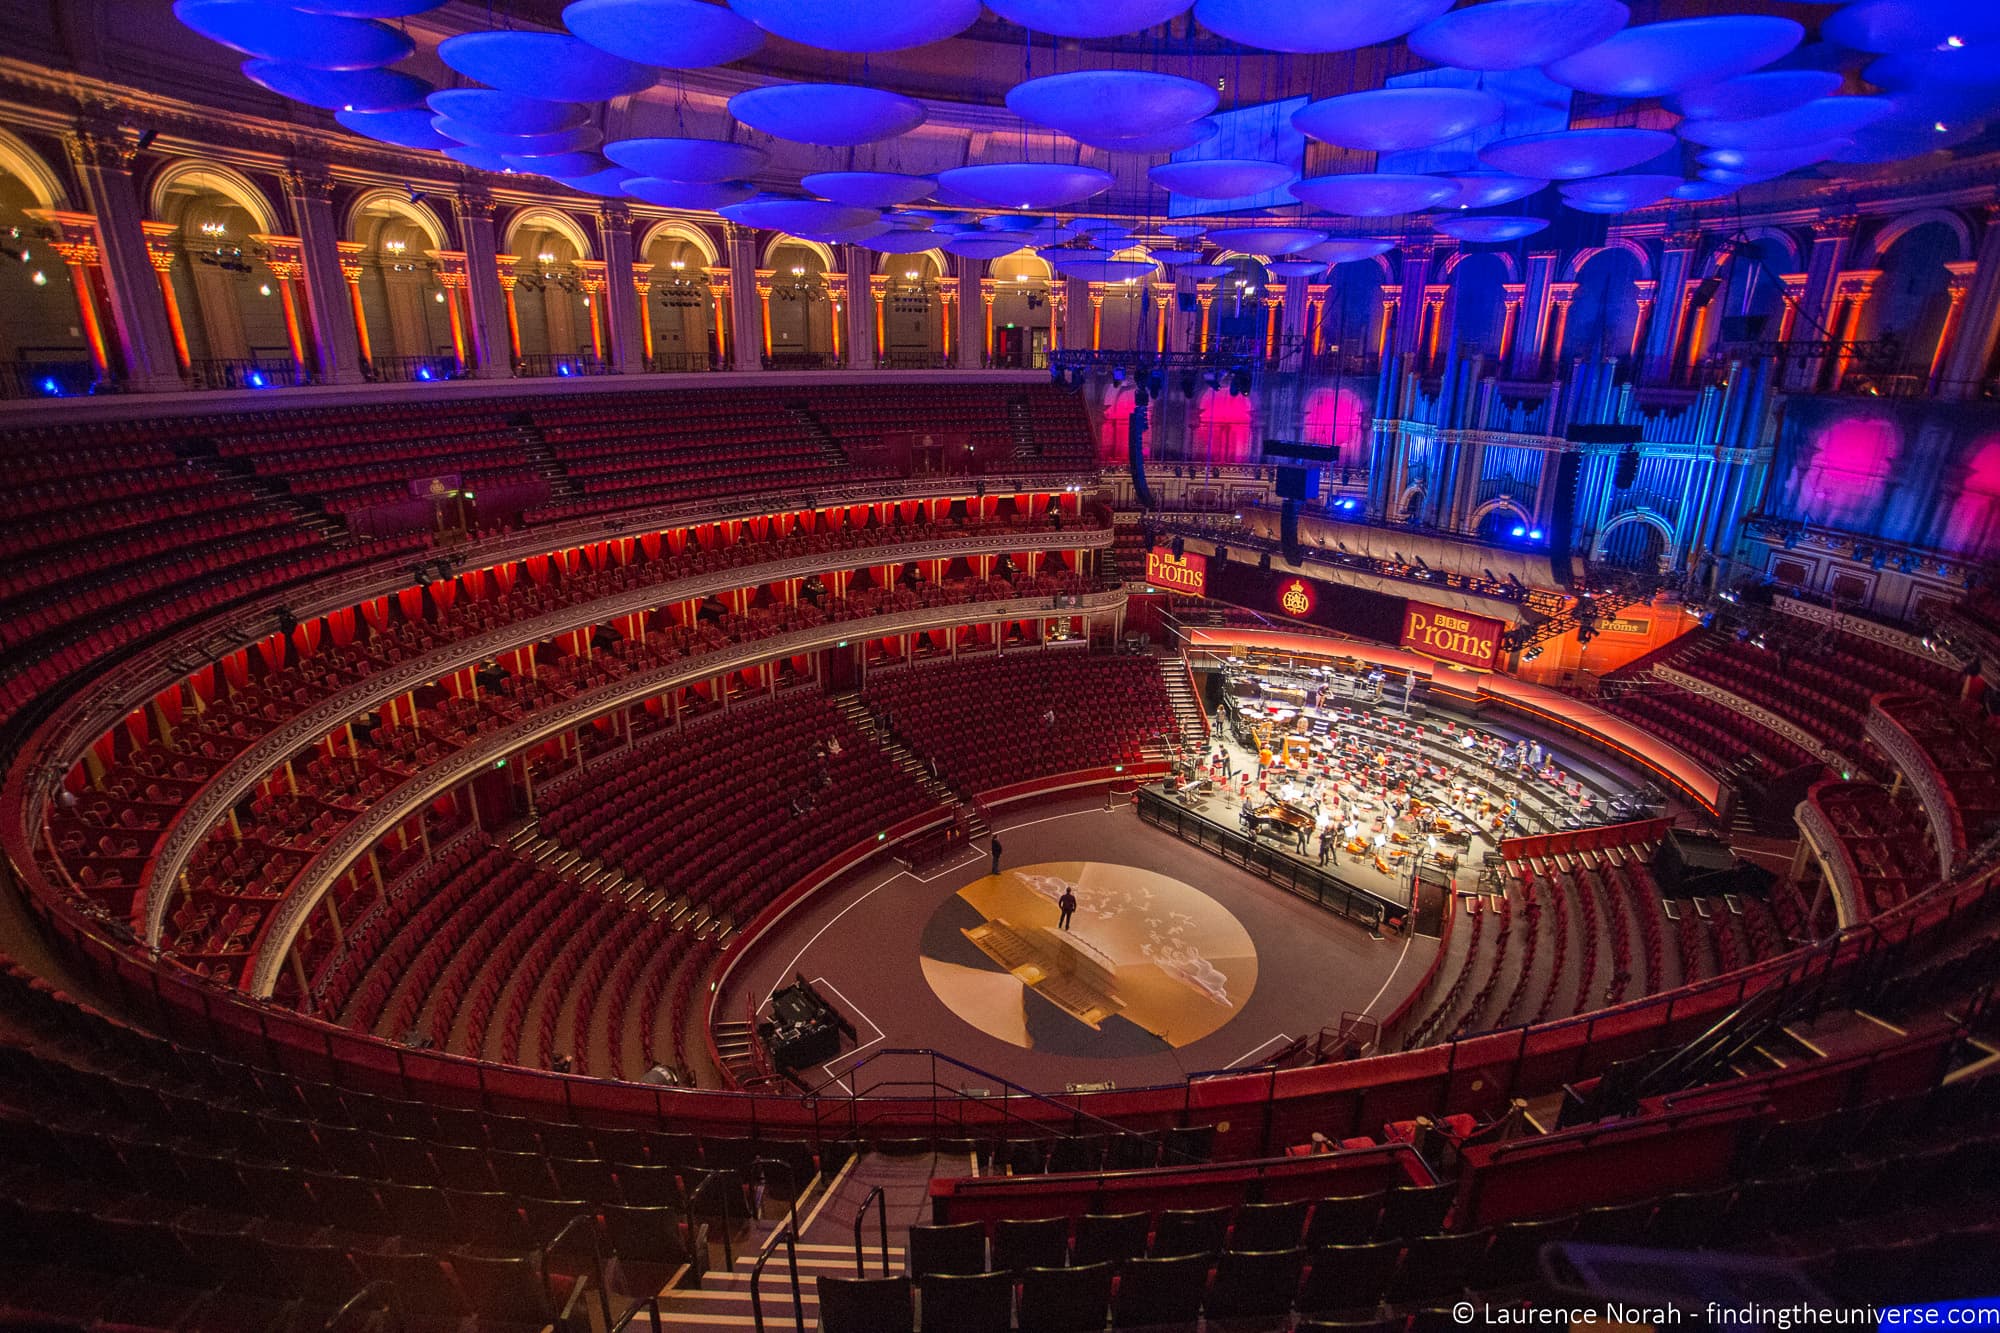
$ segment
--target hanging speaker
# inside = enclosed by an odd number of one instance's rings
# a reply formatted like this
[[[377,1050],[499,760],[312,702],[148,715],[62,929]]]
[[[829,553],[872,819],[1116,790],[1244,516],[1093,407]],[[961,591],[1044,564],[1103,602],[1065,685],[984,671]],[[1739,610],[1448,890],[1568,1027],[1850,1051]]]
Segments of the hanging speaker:
[[[1618,456],[1614,470],[1613,481],[1614,488],[1620,490],[1629,490],[1639,477],[1640,457],[1636,448],[1626,447]]]
[[[1304,553],[1299,539],[1298,520],[1298,500],[1285,498],[1281,507],[1281,547],[1286,560],[1295,565],[1303,563]]]
[[[1721,286],[1721,279],[1717,276],[1710,276],[1697,283],[1692,292],[1691,309],[1698,310],[1705,308],[1714,298]]]
[[[1154,509],[1158,507],[1149,485],[1145,470],[1143,444],[1149,416],[1147,407],[1136,402],[1128,420],[1128,458],[1136,495],[1143,508]]]
[[[1549,550],[1552,575],[1558,586],[1568,587],[1571,581],[1574,523],[1581,456],[1580,452],[1568,451],[1560,456],[1549,524]]]

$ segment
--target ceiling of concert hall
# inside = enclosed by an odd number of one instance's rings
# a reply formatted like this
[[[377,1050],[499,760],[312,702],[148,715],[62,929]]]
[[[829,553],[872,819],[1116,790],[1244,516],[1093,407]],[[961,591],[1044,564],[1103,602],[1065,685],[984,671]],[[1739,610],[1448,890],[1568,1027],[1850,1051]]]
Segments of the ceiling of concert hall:
[[[492,6],[412,0],[177,0],[171,11],[251,80],[289,100],[293,117],[448,156],[467,168],[551,179],[581,192],[703,210],[830,240],[908,249],[944,243],[994,212],[1098,212],[1155,223],[1179,218],[1279,220],[1338,236],[1398,235],[1415,215],[1450,220],[1469,239],[1508,240],[1520,215],[1619,214],[1661,203],[1768,197],[1846,177],[1904,173],[1991,147],[2000,114],[2000,9],[1978,0],[1855,0],[1847,5],[1659,0],[1300,0],[729,0],[525,0]],[[1114,233],[1091,240],[1092,263],[1119,252]],[[1044,245],[1085,240],[1052,222]]]

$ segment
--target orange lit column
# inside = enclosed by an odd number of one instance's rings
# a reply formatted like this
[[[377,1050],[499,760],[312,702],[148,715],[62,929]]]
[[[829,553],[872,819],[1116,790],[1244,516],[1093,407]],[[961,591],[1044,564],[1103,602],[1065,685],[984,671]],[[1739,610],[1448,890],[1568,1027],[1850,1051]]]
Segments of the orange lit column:
[[[993,327],[993,315],[996,286],[996,281],[992,278],[981,278],[980,285],[983,308],[984,346],[984,363],[990,367],[993,359],[994,350]]]
[[[1551,373],[1560,369],[1567,322],[1571,304],[1575,297],[1578,286],[1576,282],[1556,282],[1549,285],[1548,292],[1551,305],[1551,317],[1541,359],[1545,370]]]
[[[727,334],[730,318],[730,304],[732,293],[729,269],[724,266],[706,269],[714,304],[713,323],[714,354],[719,365],[726,368],[729,364]]]
[[[1789,273],[1779,275],[1783,300],[1776,337],[1777,342],[1784,343],[1790,340],[1801,304],[1804,300],[1809,274],[1805,273]]]
[[[1502,368],[1508,364],[1518,327],[1520,314],[1525,297],[1526,283],[1502,284],[1503,302],[1503,316],[1497,361]]]
[[[1439,355],[1447,301],[1450,289],[1446,284],[1428,284],[1424,293],[1424,318],[1429,327],[1424,343],[1427,365],[1434,371],[1439,368]]]
[[[465,252],[434,251],[430,254],[437,264],[437,278],[444,295],[455,358],[462,374],[471,368],[466,337],[465,321],[460,306],[461,294],[467,290],[468,282]]]
[[[957,315],[960,281],[957,277],[944,277],[939,279],[938,287],[942,320],[940,331],[942,360],[946,366],[952,365],[952,331]]]
[[[170,275],[177,255],[172,243],[179,230],[176,224],[146,221],[141,223],[148,259],[157,274],[163,297],[169,330],[179,368],[185,373],[190,367],[190,355],[183,318]]]
[[[1200,314],[1200,321],[1198,343],[1198,353],[1206,354],[1209,348],[1211,321],[1211,314],[1215,298],[1216,284],[1212,281],[1197,283],[1196,291]]]
[[[875,361],[879,366],[886,358],[887,351],[886,334],[886,296],[889,279],[888,274],[869,274],[869,291],[874,313],[875,343]]]
[[[1167,350],[1170,318],[1175,298],[1175,288],[1173,282],[1156,282],[1151,285],[1156,322],[1155,335],[1155,353],[1164,354]]]
[[[601,317],[607,305],[605,297],[607,282],[605,261],[583,261],[577,262],[590,328],[593,358],[601,364],[605,361],[604,342],[604,321]]]
[[[1380,309],[1377,342],[1377,358],[1386,357],[1387,345],[1391,338],[1399,315],[1401,288],[1399,284],[1382,284],[1380,290]]]
[[[518,277],[515,267],[519,257],[510,255],[496,255],[496,275],[503,297],[509,342],[510,361],[518,363],[521,357],[521,343],[516,292]]]
[[[1306,292],[1308,323],[1308,355],[1318,356],[1325,350],[1324,339],[1325,309],[1329,294],[1329,285],[1322,283],[1307,285]]]
[[[253,233],[249,239],[266,247],[264,262],[277,282],[291,357],[297,372],[302,377],[311,373],[313,366],[307,355],[304,334],[297,303],[295,285],[303,275],[303,259],[301,243],[295,238]]]
[[[1265,356],[1268,361],[1276,358],[1276,345],[1286,294],[1285,285],[1281,283],[1267,283],[1265,288],[1266,310]]]
[[[81,327],[91,355],[94,373],[101,378],[110,376],[111,366],[108,349],[93,290],[93,270],[101,259],[94,231],[94,223],[85,217],[82,225],[63,225],[51,244],[68,269],[78,306]]]
[[[650,289],[652,284],[650,278],[634,276],[633,285],[638,305],[642,348],[641,369],[650,369],[654,354],[654,337],[650,307]]]
[[[1963,305],[1972,285],[1978,265],[1977,260],[1947,262],[1945,266],[1949,274],[1947,294],[1949,303],[1943,324],[1940,330],[1928,373],[1927,385],[1934,392],[1938,387],[1949,351],[1957,335],[1961,321]]]
[[[1636,302],[1636,313],[1628,355],[1636,361],[1643,347],[1648,323],[1655,300],[1658,285],[1657,280],[1639,280],[1634,283]]]
[[[1065,280],[1059,279],[1050,285],[1047,295],[1047,301],[1050,314],[1051,350],[1060,353],[1064,344],[1064,336],[1067,314],[1067,289]]]
[[[1879,269],[1851,270],[1840,274],[1836,284],[1836,299],[1845,302],[1845,311],[1838,324],[1838,339],[1841,344],[1836,353],[1830,387],[1837,390],[1841,385],[1852,358],[1851,346],[1857,334],[1862,312],[1881,273]]]
[[[826,278],[832,312],[829,321],[832,355],[837,366],[841,364],[841,327],[848,308],[846,297],[850,290],[849,279],[845,273],[827,273]]]
[[[360,280],[364,270],[365,245],[360,242],[341,241],[336,244],[343,280],[346,287],[356,330],[359,355],[364,368],[372,364],[372,348],[360,285]]]
[[[1101,283],[1089,283],[1089,296],[1092,312],[1091,350],[1096,351],[1101,349],[1102,308],[1106,294]]]
[[[772,354],[773,347],[770,310],[771,288],[768,272],[759,271],[756,287],[760,310],[761,339],[764,358],[768,359]]]

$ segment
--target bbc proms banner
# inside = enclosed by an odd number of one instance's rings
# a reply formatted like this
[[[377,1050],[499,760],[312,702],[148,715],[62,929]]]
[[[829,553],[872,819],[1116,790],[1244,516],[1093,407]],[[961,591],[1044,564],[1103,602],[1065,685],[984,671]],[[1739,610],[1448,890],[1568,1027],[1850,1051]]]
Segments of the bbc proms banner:
[[[1207,595],[1207,558],[1194,552],[1176,556],[1168,546],[1154,546],[1147,553],[1144,582],[1170,591],[1199,597]]]
[[[1506,628],[1504,622],[1415,601],[1408,601],[1400,643],[1404,649],[1445,662],[1481,670],[1492,670],[1497,667],[1500,640]]]

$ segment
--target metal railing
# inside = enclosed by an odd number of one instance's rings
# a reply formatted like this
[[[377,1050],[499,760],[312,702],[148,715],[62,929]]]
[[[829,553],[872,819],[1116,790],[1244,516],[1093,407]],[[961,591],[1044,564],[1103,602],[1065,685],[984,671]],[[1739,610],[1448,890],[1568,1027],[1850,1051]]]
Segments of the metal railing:
[[[463,378],[466,369],[453,355],[393,355],[375,357],[363,363],[363,374],[370,382],[388,383],[448,381]]]
[[[1154,787],[1143,787],[1138,794],[1138,817],[1257,875],[1323,909],[1378,929],[1389,914],[1408,911],[1410,903],[1399,903],[1350,884],[1325,871],[1292,858],[1279,849],[1185,807]]]
[[[617,373],[615,367],[594,353],[561,354],[551,353],[529,353],[521,356],[514,362],[513,373],[516,378],[563,378],[611,375]]]
[[[650,373],[691,373],[727,370],[727,364],[711,352],[656,352],[645,359],[645,369]]]
[[[303,386],[317,382],[313,373],[289,358],[253,356],[242,358],[204,358],[191,361],[184,376],[190,388],[197,390],[232,390]]]
[[[752,1270],[749,1287],[753,1326],[757,1333],[764,1333],[765,1327],[760,1286],[764,1271],[779,1243],[784,1244],[791,1292],[796,1333],[805,1333],[805,1320],[802,1293],[799,1280],[796,1248],[798,1240],[795,1230],[789,1225],[773,1236],[760,1255]]]
[[[883,1277],[890,1276],[885,1186],[878,1184],[868,1192],[856,1214],[852,1231],[857,1277],[865,1278],[867,1273],[862,1233],[870,1206],[875,1206],[879,1229],[879,1258]]]
[[[87,355],[33,355],[43,349],[21,349],[23,354],[5,364],[4,374],[0,374],[0,399],[66,398],[116,392],[122,387],[114,376],[100,372]]]

